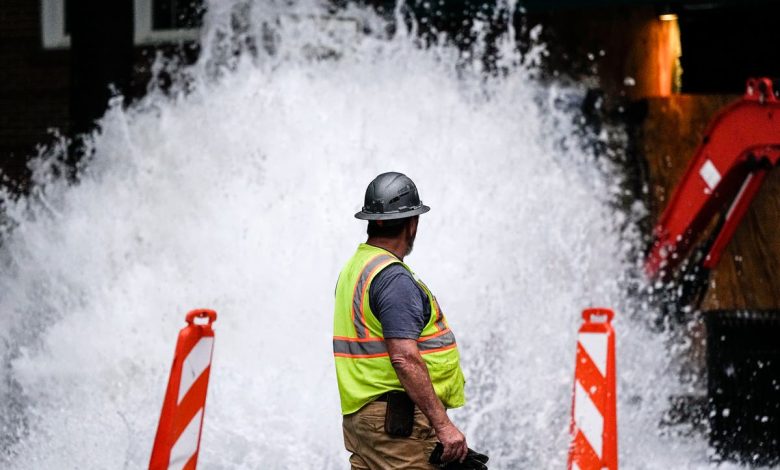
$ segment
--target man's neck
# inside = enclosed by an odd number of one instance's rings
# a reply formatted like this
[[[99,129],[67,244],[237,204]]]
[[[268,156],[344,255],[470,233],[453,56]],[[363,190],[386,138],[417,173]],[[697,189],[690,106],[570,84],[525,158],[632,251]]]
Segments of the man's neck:
[[[407,250],[406,244],[402,240],[391,238],[368,237],[366,244],[383,249],[390,252],[395,255],[402,262]]]

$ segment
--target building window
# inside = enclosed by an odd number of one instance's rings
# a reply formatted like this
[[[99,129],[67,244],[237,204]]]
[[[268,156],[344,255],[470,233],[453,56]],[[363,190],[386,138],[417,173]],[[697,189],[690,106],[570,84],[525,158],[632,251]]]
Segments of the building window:
[[[193,41],[198,39],[198,31],[202,23],[204,8],[202,0],[135,0],[135,44],[149,44],[169,42]]]
[[[70,46],[70,41],[68,25],[66,14],[66,0],[41,0],[41,13],[42,43],[44,48],[53,49],[66,48]]]
[[[136,45],[144,45],[171,42],[194,41],[198,39],[198,31],[202,23],[204,8],[202,0],[134,0],[134,7],[134,41]],[[43,47],[47,49],[69,48],[70,42],[66,5],[68,0],[41,0],[41,19],[42,41]]]

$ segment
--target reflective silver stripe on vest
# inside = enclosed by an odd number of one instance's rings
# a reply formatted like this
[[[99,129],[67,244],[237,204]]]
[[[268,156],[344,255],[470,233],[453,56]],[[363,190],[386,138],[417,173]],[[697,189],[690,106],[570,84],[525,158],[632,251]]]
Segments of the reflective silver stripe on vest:
[[[367,338],[366,326],[363,322],[361,315],[361,308],[363,301],[362,295],[365,284],[368,280],[369,275],[381,264],[388,261],[398,261],[395,257],[388,255],[378,255],[367,264],[361,272],[353,294],[353,298],[352,313],[355,330],[358,338]]]
[[[348,355],[353,356],[362,356],[387,355],[387,349],[384,341],[370,341],[366,342],[352,341],[340,339],[334,339],[333,344],[334,354]]]
[[[435,322],[436,328],[440,331],[446,330],[447,328],[444,322],[444,317],[437,299],[432,293],[425,283],[423,282],[415,276],[416,281],[422,286],[424,291],[429,298],[429,300],[435,308],[436,312],[431,311],[431,315],[436,314]]]
[[[435,324],[436,324],[438,330],[442,331],[446,329],[447,328],[444,322],[444,318],[443,313],[437,299],[434,296],[434,302],[437,312],[437,316]]]
[[[388,355],[385,342],[381,340],[375,341],[361,341],[345,339],[333,339],[333,344],[334,354],[359,357],[383,355]],[[418,342],[418,349],[422,352],[444,348],[455,345],[456,343],[454,335],[449,329],[447,332],[431,338],[421,338]]]
[[[418,343],[418,347],[420,351],[424,351],[442,348],[453,345],[456,343],[454,335],[451,330],[447,330],[446,333],[441,334],[435,337],[427,339],[421,339]]]

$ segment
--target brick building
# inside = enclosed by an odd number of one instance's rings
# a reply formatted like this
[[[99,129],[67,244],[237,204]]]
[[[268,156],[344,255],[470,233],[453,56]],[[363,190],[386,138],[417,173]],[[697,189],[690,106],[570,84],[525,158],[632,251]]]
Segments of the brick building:
[[[201,16],[200,2],[169,0],[114,0],[107,2],[88,0],[4,0],[0,6],[0,167],[14,186],[25,183],[27,158],[36,153],[36,146],[50,141],[52,129],[67,134],[74,128],[74,114],[86,112],[74,105],[74,77],[80,78],[75,62],[94,68],[94,64],[125,68],[127,77],[121,87],[124,94],[132,98],[142,93],[149,78],[148,67],[154,49],[174,50],[197,39],[197,25]],[[87,60],[76,60],[72,47],[71,28],[88,29],[92,24],[105,29],[87,31],[84,50]],[[97,83],[81,83],[87,87],[107,89],[107,84],[122,80],[111,80],[119,75],[110,71],[103,76],[96,72]],[[106,34],[110,41],[118,41],[107,45],[100,41],[90,41],[89,36]],[[99,106],[106,96],[98,93],[95,97]],[[93,118],[97,111],[88,109],[87,114]],[[118,38],[122,31],[127,31],[126,38]],[[83,17],[90,21],[77,21]]]
[[[46,141],[48,128],[67,129],[68,117],[69,59],[67,50],[60,48],[44,49],[41,36],[41,4],[28,0],[5,0],[0,8],[0,155],[4,172],[13,178],[18,178],[24,171],[26,156],[33,152],[35,143]]]

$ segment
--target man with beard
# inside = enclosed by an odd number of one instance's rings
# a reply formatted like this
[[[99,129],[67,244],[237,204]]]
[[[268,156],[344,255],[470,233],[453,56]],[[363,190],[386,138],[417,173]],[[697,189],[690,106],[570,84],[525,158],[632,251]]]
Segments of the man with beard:
[[[343,431],[346,449],[350,452],[351,469],[434,469],[429,459],[438,441],[442,443],[441,462],[463,462],[469,452],[465,437],[447,416],[446,409],[465,405],[464,380],[455,338],[436,299],[427,287],[403,261],[413,248],[420,215],[431,210],[420,201],[416,185],[402,173],[391,172],[378,175],[367,187],[363,209],[354,216],[368,222],[368,238],[341,271],[336,289],[333,344],[343,419]]]

